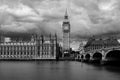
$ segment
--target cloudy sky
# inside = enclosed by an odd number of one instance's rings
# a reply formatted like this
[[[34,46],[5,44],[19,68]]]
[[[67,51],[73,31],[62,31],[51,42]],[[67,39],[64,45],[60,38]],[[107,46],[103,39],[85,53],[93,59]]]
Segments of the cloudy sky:
[[[68,9],[68,13],[70,17],[71,27],[71,35],[72,39],[76,39],[85,38],[89,36],[95,35],[108,34],[114,33],[119,34],[120,30],[120,0],[0,0],[0,22],[1,28],[3,31],[20,32],[29,32],[34,33],[34,32],[47,34],[52,33],[52,34],[57,33],[60,38],[62,36],[61,32],[62,32],[61,27],[66,8]]]

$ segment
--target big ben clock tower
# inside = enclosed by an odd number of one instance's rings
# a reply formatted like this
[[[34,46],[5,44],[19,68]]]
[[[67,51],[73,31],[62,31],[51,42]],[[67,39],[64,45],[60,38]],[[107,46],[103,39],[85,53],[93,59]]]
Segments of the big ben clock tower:
[[[64,17],[64,20],[62,25],[63,37],[63,57],[66,57],[64,56],[69,55],[70,51],[70,26],[69,17],[67,13],[67,9]]]

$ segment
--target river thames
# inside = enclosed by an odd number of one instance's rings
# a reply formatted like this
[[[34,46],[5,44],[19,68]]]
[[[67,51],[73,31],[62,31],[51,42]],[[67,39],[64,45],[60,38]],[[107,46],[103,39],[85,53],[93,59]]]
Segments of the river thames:
[[[89,64],[87,64],[79,62],[71,61],[72,62],[68,61],[52,62],[47,61],[35,62],[24,62],[14,61],[16,62],[8,61],[4,61],[2,62],[1,60],[0,65],[0,80],[120,80],[120,67],[101,66],[97,66]]]

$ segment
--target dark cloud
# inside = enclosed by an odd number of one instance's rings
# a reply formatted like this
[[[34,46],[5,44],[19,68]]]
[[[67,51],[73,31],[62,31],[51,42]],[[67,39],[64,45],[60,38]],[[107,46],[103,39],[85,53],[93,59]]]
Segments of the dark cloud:
[[[62,26],[63,18],[66,8],[68,8],[68,12],[70,17],[71,29],[71,36],[72,40],[77,40],[89,38],[90,36],[97,35],[95,36],[108,35],[115,34],[118,38],[120,31],[120,7],[120,1],[118,0],[0,0],[0,23],[2,27],[2,30],[9,32],[10,30],[10,32],[33,33],[45,34],[46,35],[57,33],[60,38],[62,38]]]

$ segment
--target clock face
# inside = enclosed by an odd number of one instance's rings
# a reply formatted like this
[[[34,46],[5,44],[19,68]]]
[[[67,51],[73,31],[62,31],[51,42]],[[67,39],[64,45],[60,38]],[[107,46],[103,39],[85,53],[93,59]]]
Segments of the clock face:
[[[64,30],[68,30],[69,29],[67,25],[66,27],[65,25]]]

